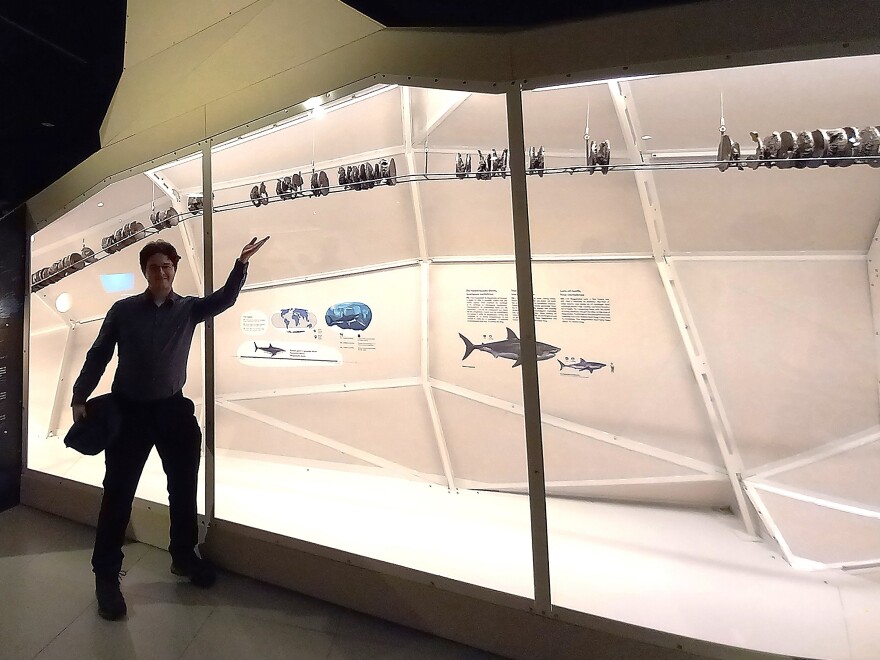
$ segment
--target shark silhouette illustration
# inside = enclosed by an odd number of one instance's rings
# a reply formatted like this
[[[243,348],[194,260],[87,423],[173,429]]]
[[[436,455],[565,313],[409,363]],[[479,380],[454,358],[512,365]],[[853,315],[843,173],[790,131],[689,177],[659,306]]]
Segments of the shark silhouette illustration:
[[[268,353],[273,358],[276,354],[285,352],[285,349],[277,347],[274,347],[271,343],[266,347],[259,347],[255,341],[254,343],[255,351],[262,351]]]
[[[565,364],[560,360],[556,360],[560,363],[560,372],[565,368],[570,368],[579,371],[588,371],[592,373],[608,365],[602,363],[587,361],[582,357],[577,363]]]
[[[462,360],[466,359],[474,350],[484,351],[496,358],[501,357],[515,361],[512,367],[520,366],[522,362],[522,352],[520,339],[511,329],[507,327],[507,338],[504,340],[475,345],[462,334],[458,334],[465,344],[465,352]],[[546,343],[536,342],[537,358],[540,361],[549,359],[556,355],[561,349]]]

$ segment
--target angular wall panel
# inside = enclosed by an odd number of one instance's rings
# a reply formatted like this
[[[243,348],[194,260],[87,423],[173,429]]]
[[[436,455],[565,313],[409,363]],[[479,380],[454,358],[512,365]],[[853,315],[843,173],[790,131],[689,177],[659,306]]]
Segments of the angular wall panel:
[[[423,391],[420,387],[400,388],[247,400],[236,402],[242,407],[321,435],[335,441],[375,455],[406,467],[413,471],[431,475],[442,475],[443,471]]]
[[[762,261],[690,262],[675,262],[699,333],[735,438],[747,469],[781,459],[861,431],[880,422],[876,365],[865,262],[859,261]]]

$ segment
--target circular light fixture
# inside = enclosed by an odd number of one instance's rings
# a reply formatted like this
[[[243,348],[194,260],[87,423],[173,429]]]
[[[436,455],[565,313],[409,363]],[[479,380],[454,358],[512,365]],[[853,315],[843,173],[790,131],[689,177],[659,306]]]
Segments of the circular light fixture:
[[[72,300],[71,295],[65,292],[60,294],[56,299],[55,304],[56,310],[61,313],[65,313],[69,311],[72,307]]]
[[[649,140],[653,139],[653,136],[649,135],[644,135],[640,137],[643,140]]]
[[[104,206],[104,203],[102,202],[98,202],[97,205],[99,208]]]

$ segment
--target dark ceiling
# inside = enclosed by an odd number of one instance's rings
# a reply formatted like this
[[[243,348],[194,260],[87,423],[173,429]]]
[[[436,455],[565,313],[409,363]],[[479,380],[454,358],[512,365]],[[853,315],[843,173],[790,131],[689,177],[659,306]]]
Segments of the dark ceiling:
[[[99,149],[98,132],[123,68],[126,0],[90,0],[86,2],[43,0],[32,2],[7,2],[0,4],[0,77],[4,90],[0,113],[0,215],[31,197]],[[347,0],[347,4],[390,27],[515,27],[586,18],[670,4],[685,4],[686,0],[536,0],[527,3],[519,0]]]

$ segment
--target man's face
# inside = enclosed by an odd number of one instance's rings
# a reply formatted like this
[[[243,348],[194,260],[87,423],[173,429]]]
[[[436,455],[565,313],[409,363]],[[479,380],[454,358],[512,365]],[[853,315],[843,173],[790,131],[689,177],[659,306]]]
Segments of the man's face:
[[[173,264],[169,257],[163,254],[155,254],[150,257],[147,262],[145,275],[147,279],[149,288],[155,292],[165,292],[170,291],[176,272]]]

